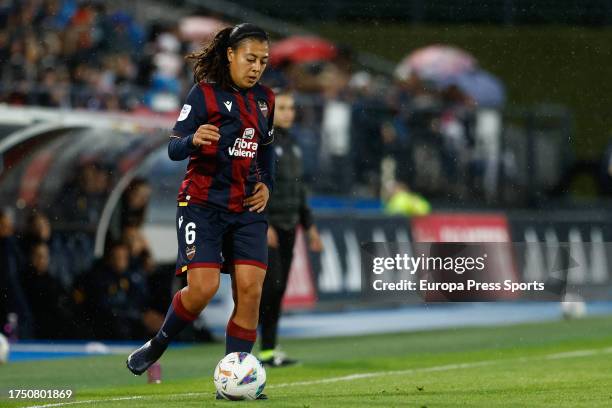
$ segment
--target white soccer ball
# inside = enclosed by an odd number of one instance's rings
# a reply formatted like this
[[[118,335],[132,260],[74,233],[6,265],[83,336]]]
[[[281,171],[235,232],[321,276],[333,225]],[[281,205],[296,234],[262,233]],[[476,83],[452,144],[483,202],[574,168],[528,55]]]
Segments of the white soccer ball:
[[[561,303],[562,314],[565,319],[577,319],[581,318],[585,316],[587,312],[586,305],[581,296],[576,294],[568,293],[564,297]]]
[[[266,383],[266,373],[264,368],[260,361],[250,353],[242,352],[235,352],[227,355],[216,366],[213,377],[215,386],[220,395],[229,400],[255,400],[262,392]]]
[[[0,364],[5,364],[8,360],[9,349],[9,345],[8,341],[5,336],[1,333],[0,334]]]

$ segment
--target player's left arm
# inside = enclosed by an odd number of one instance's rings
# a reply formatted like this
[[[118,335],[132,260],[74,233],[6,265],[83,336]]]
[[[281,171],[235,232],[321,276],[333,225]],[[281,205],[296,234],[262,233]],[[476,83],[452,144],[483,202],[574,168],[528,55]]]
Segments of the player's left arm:
[[[259,144],[257,152],[257,167],[261,181],[256,184],[253,190],[253,194],[244,200],[244,205],[248,207],[250,211],[255,211],[260,212],[264,211],[270,196],[273,186],[275,167],[275,153],[272,144]]]
[[[275,165],[275,152],[273,147],[274,137],[274,112],[275,108],[274,95],[270,90],[269,97],[269,113],[267,126],[268,134],[262,138],[258,147],[257,158],[257,165],[260,172],[262,182],[267,186],[269,191],[272,192],[274,187]]]
[[[271,193],[274,187],[275,165],[275,161],[276,155],[273,146],[270,144],[262,145],[261,143],[258,147],[257,156],[257,167],[262,181],[266,186]]]
[[[265,208],[269,199],[270,194],[273,190],[274,185],[275,167],[275,152],[273,147],[274,133],[273,122],[274,124],[274,98],[272,93],[270,100],[268,123],[268,132],[267,137],[262,137],[258,146],[256,158],[257,164],[257,169],[259,173],[261,181],[256,184],[252,195],[245,199],[244,205],[250,207],[249,210],[252,211],[262,212]]]

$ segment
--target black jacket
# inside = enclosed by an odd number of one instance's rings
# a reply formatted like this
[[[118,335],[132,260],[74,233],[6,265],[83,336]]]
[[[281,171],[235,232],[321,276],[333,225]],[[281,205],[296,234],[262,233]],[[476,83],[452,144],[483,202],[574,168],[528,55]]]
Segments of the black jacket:
[[[275,128],[275,140],[273,144],[276,155],[276,167],[275,188],[271,195],[268,205],[269,223],[276,228],[291,229],[300,224],[307,229],[312,225],[312,215],[306,199],[306,188],[303,181],[303,159],[301,149],[286,129]]]

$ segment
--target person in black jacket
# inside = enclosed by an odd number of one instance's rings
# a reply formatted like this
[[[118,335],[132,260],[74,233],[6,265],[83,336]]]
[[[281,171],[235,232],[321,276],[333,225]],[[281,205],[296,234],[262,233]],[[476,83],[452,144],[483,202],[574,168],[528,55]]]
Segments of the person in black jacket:
[[[11,212],[7,209],[0,208],[0,333],[4,332],[4,334],[11,338],[21,337],[22,338],[29,338],[31,335],[31,311],[21,283],[21,279],[20,270],[24,261],[19,245],[14,233],[14,224]]]
[[[147,318],[146,314],[149,295],[146,279],[140,271],[130,271],[129,247],[124,242],[110,242],[105,250],[105,257],[96,264],[92,270],[80,276],[74,286],[73,296],[80,313],[84,324],[91,323],[91,327],[85,327],[90,333],[83,330],[83,335],[92,335],[97,339],[135,340],[147,335]]]
[[[293,257],[296,229],[300,225],[304,228],[309,240],[311,250],[318,252],[322,249],[321,241],[316,227],[313,223],[311,211],[307,203],[305,186],[303,180],[303,170],[301,150],[290,134],[290,130],[295,118],[295,100],[290,92],[283,90],[276,91],[276,101],[274,121],[276,164],[276,175],[275,190],[268,204],[269,221],[268,234],[268,249],[269,263],[264,282],[260,306],[261,351],[258,357],[263,363],[273,367],[293,364],[297,361],[290,359],[277,349],[277,340],[278,324],[281,312],[281,302],[287,286],[288,277]]]
[[[69,293],[64,288],[59,280],[50,274],[50,259],[49,246],[44,242],[40,241],[32,243],[29,247],[29,256],[26,269],[23,274],[23,286],[33,314],[33,329],[35,338],[42,339],[53,339],[70,338],[73,334],[73,317]]]

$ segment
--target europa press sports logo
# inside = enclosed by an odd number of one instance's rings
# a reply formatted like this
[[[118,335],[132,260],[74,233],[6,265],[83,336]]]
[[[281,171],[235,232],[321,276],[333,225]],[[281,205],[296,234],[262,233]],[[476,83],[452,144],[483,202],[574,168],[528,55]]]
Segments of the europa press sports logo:
[[[253,141],[252,140],[255,135],[255,128],[245,128],[243,133],[241,137],[236,139],[232,147],[228,148],[228,152],[230,156],[251,158],[255,158],[256,152],[258,147],[258,143]]]

